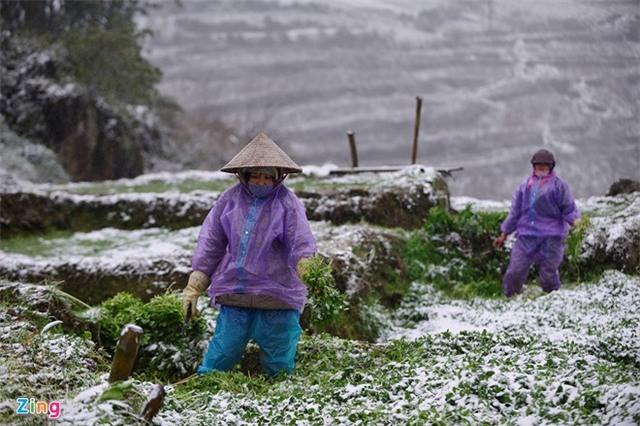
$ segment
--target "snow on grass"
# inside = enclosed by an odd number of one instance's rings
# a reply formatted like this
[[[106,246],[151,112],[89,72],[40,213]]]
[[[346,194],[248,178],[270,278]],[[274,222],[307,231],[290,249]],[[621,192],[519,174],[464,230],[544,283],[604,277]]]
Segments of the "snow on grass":
[[[489,200],[482,200],[465,196],[456,196],[450,198],[450,204],[453,209],[459,211],[463,210],[467,205],[471,205],[472,210],[477,211],[496,212],[509,211],[510,205],[510,201],[508,200],[499,201]]]
[[[379,312],[387,327],[377,345],[342,340],[324,335],[302,337],[294,373],[271,382],[234,372],[201,377],[179,386],[168,386],[165,404],[153,422],[160,425],[248,424],[350,425],[365,424],[484,424],[534,425],[551,424],[603,424],[630,425],[640,423],[640,277],[609,270],[596,284],[565,283],[561,290],[544,296],[536,286],[527,286],[524,294],[513,299],[451,301],[425,283],[413,283],[413,291],[395,313]],[[132,380],[122,399],[100,399],[107,388],[105,366],[100,364],[88,339],[60,334],[50,318],[40,330],[20,317],[24,309],[0,304],[0,420],[15,424],[46,424],[46,415],[15,416],[15,395],[62,401],[59,425],[128,424],[139,421],[142,405],[157,384]],[[174,231],[151,229],[132,231],[104,230],[38,239],[34,255],[2,249],[2,265],[13,263],[18,267],[47,268],[64,261],[86,265],[88,269],[112,268],[123,263],[143,269],[147,259],[173,259],[187,268],[198,227]],[[638,229],[640,195],[578,199],[580,210],[591,213],[592,233],[607,242]],[[334,227],[320,222],[312,224],[320,249],[349,260],[364,225]],[[474,210],[500,211],[508,209],[508,203],[451,197],[453,208],[461,209],[472,203]],[[348,176],[343,180],[365,182],[368,176]],[[397,174],[396,183],[406,179]]]
[[[64,397],[60,392],[61,389],[75,389],[94,384],[99,379],[96,371],[99,367],[100,359],[93,342],[89,339],[73,335],[54,332],[54,329],[38,331],[31,322],[16,320],[16,312],[10,313],[6,306],[0,305],[0,375],[0,422],[5,413],[16,410],[15,399],[19,397],[33,398],[37,400],[52,401]]]
[[[416,339],[423,335],[443,332],[480,331],[484,330],[496,334],[515,331],[526,331],[529,335],[555,343],[575,343],[606,356],[608,351],[615,352],[616,357],[625,358],[640,366],[640,278],[626,275],[616,271],[607,271],[596,285],[566,286],[560,291],[544,295],[537,287],[530,286],[525,293],[511,300],[477,299],[466,301],[449,301],[425,284],[414,283],[411,300],[406,300],[396,312],[396,318],[387,330],[383,340],[400,339]],[[407,318],[415,317],[418,312],[424,319],[407,328]]]
[[[392,329],[385,344],[366,346],[325,337],[303,338],[296,373],[264,391],[261,383],[247,383],[237,389],[216,389],[217,382],[211,383],[211,392],[193,393],[189,390],[169,389],[169,406],[182,413],[184,424],[205,424],[212,421],[218,424],[423,424],[442,422],[449,424],[586,424],[635,424],[640,414],[640,386],[637,359],[628,358],[640,353],[639,316],[635,311],[640,301],[640,280],[615,272],[608,272],[597,285],[585,285],[540,297],[466,303],[437,300],[440,313],[449,312],[458,322],[471,325],[475,332],[433,330],[421,322],[414,327],[423,330],[407,341],[400,327]],[[174,419],[175,415],[170,408],[159,415]],[[618,347],[610,347],[610,337],[621,339]],[[425,304],[433,294],[426,291]]]
[[[600,198],[591,197],[587,202],[592,215],[590,228],[585,235],[582,257],[588,257],[602,246],[606,253],[613,253],[615,257],[626,258],[631,255],[626,246],[630,244],[635,244],[636,256],[639,250],[637,243],[640,239],[640,193],[636,192],[628,195],[617,196],[613,199],[608,199],[609,203],[605,205]]]
[[[64,266],[89,273],[98,273],[136,270],[139,274],[153,269],[157,262],[172,264],[175,269],[186,271],[190,266],[190,258],[196,243],[199,226],[172,231],[161,228],[154,228],[138,230],[122,230],[111,228],[88,232],[80,232],[49,237],[34,237],[29,244],[18,249],[21,253],[8,249],[0,250],[3,256],[0,262],[5,273],[31,272],[38,275],[48,271],[53,271]]]
[[[223,425],[298,424],[302,425],[415,424],[483,424],[526,425],[555,424],[602,424],[633,425],[640,421],[640,313],[640,278],[609,270],[596,284],[571,285],[549,295],[530,289],[523,295],[514,299],[451,301],[424,284],[414,284],[420,295],[405,303],[389,321],[389,331],[382,342],[371,344],[343,340],[325,335],[304,336],[300,344],[296,368],[292,374],[270,382],[261,377],[251,378],[238,372],[207,375],[178,386],[164,384],[167,394],[164,405],[154,420],[157,425]],[[80,388],[48,395],[61,401],[61,416],[56,423],[64,425],[107,423],[117,425],[130,424],[138,419],[144,402],[156,387],[155,383],[131,381],[123,399],[104,400],[106,375],[91,374]],[[16,343],[10,352],[25,366],[30,365],[28,383],[24,374],[18,382],[8,370],[1,370],[5,385],[26,389],[60,377],[62,367],[68,365],[68,376],[76,373],[82,357],[87,357],[82,341],[50,332],[40,336],[36,351]],[[34,353],[42,353],[45,349],[62,361],[41,369],[32,357]],[[418,308],[430,318],[413,323],[405,318]],[[3,407],[12,407],[11,401],[4,401]]]
[[[207,183],[208,182],[229,181],[230,185],[234,178],[231,174],[218,171],[209,171],[189,170],[191,171],[173,172],[165,172],[149,173],[130,179],[126,178],[115,180],[109,180],[98,183],[92,182],[82,182],[59,184],[42,184],[34,185],[35,188],[45,191],[59,191],[78,192],[91,191],[97,187],[111,187],[116,189],[142,187],[153,184],[158,184],[175,185],[190,181]]]
[[[375,168],[371,168],[372,171],[333,176],[330,180],[341,183],[359,183],[374,182],[379,185],[392,185],[403,186],[404,183],[413,184],[416,180],[423,181],[433,181],[441,176],[434,168],[416,164],[415,165],[400,167],[396,170],[386,171],[381,172],[375,171]]]

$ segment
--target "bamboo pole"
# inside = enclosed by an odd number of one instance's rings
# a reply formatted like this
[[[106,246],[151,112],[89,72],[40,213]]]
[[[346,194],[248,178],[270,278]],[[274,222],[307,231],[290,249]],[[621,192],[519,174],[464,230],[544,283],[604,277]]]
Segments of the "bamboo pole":
[[[354,132],[350,131],[347,133],[350,147],[351,157],[351,163],[353,168],[359,167],[358,166],[358,160],[356,146]]]
[[[152,422],[152,420],[159,411],[163,404],[166,394],[164,387],[160,384],[156,384],[152,389],[147,402],[142,412],[143,418],[148,422]]]
[[[127,324],[124,328],[118,341],[112,364],[110,375],[108,381],[110,383],[127,380],[130,376],[132,372],[134,363],[136,359],[139,345],[143,332],[141,327],[131,324]]]
[[[416,107],[416,112],[414,128],[413,148],[412,153],[412,160],[411,164],[416,164],[418,139],[420,124],[421,109],[422,103],[422,98],[418,96],[416,99],[417,102]]]

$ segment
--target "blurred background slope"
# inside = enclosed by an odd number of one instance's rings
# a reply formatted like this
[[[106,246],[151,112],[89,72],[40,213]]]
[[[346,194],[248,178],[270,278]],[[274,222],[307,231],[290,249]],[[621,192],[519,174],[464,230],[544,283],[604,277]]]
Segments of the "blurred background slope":
[[[144,24],[156,31],[156,37],[149,40],[149,59],[165,72],[160,88],[190,111],[207,112],[241,128],[264,129],[277,140],[286,141],[298,162],[351,165],[346,132],[355,131],[360,165],[390,165],[410,163],[416,96],[423,97],[422,119],[417,162],[437,166],[466,167],[451,183],[454,193],[487,198],[508,197],[528,172],[531,153],[542,146],[553,150],[558,158],[558,171],[569,180],[577,196],[601,194],[619,177],[639,178],[640,154],[639,86],[640,82],[640,9],[638,1],[542,0],[527,2],[489,0],[301,1],[259,1],[191,0],[180,5],[168,3],[145,18]]]
[[[236,1],[226,0],[79,2],[56,0],[17,2],[2,0],[2,145],[3,152],[21,142],[38,143],[52,151],[72,180],[93,180],[126,177],[153,170],[218,169],[258,131],[266,131],[301,164],[351,165],[346,132],[355,132],[361,166],[410,164],[417,95],[424,99],[417,162],[438,168],[465,167],[450,182],[451,194],[498,199],[509,197],[528,172],[531,153],[542,146],[556,153],[559,173],[570,183],[577,197],[605,193],[612,182],[623,177],[640,180],[640,16],[638,1],[571,0],[520,2],[492,0],[434,0]],[[11,157],[27,159],[40,150],[24,149]],[[62,179],[59,169],[49,175]]]

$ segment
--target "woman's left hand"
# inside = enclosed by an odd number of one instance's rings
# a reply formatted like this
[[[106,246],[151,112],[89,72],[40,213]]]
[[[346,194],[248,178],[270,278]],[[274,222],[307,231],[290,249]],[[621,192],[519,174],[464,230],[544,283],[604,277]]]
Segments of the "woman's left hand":
[[[493,240],[493,246],[496,248],[501,248],[504,243],[507,237],[507,235],[503,233],[498,237]]]
[[[298,262],[296,266],[296,272],[298,276],[303,282],[304,284],[303,276],[307,275],[308,269],[309,258],[301,258]]]

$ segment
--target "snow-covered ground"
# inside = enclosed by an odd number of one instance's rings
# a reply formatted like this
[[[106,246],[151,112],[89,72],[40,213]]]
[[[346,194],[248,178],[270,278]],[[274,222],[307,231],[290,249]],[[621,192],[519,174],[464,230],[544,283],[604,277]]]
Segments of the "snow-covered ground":
[[[604,274],[598,283],[572,284],[558,292],[542,296],[533,289],[513,300],[451,302],[424,285],[414,284],[417,295],[389,319],[390,328],[385,340],[376,345],[364,345],[321,336],[303,338],[299,352],[298,368],[292,375],[271,384],[237,375],[197,385],[197,378],[185,385],[165,385],[168,396],[153,424],[170,426],[215,424],[226,425],[295,424],[307,425],[422,424],[495,424],[528,426],[558,424],[636,425],[640,417],[640,378],[638,371],[640,346],[640,278],[612,271]],[[97,425],[106,420],[112,425],[127,425],[139,418],[131,403],[117,399],[100,399],[107,388],[106,375],[87,374],[85,390],[54,396],[60,403],[60,415],[55,424],[68,425]],[[45,364],[37,370],[0,369],[0,378],[11,387],[16,381],[16,374],[24,386],[34,386],[83,368],[76,359],[87,355],[89,348],[78,337],[61,335],[52,330],[42,330],[40,341],[35,343]],[[154,383],[133,381],[127,387],[140,400],[157,391]],[[7,367],[14,366],[12,358],[28,359],[29,350],[14,344]],[[2,323],[2,340],[7,341],[20,325]],[[409,324],[404,315],[416,309],[428,319]],[[38,417],[24,415],[17,424],[32,424]],[[0,406],[4,410],[13,408],[13,401],[3,401]]]
[[[413,290],[396,312],[378,311],[384,331],[377,345],[365,345],[322,336],[304,337],[300,345],[298,368],[291,376],[271,384],[236,376],[224,382],[208,382],[215,390],[200,389],[196,381],[182,386],[167,386],[168,396],[154,423],[163,425],[190,424],[299,424],[303,425],[364,424],[503,424],[529,426],[552,424],[594,424],[633,425],[640,421],[640,277],[610,270],[594,283],[565,283],[560,291],[544,296],[535,284],[515,299],[453,301],[433,290],[427,283],[412,283]],[[157,228],[127,231],[112,228],[32,239],[29,247],[13,250],[7,241],[0,242],[0,263],[6,268],[51,268],[66,261],[96,271],[124,266],[142,268],[155,258],[186,269],[199,227],[194,227],[173,231]],[[8,306],[4,305],[0,315],[0,381],[9,389],[24,389],[25,396],[51,381],[72,377],[91,363],[91,345],[79,337],[58,334],[54,323],[42,330],[30,349],[17,337],[29,331],[24,322],[12,321]],[[128,403],[117,400],[98,400],[107,386],[104,372],[86,374],[83,387],[47,397],[61,403],[56,424],[94,425],[106,420],[113,424],[129,424],[140,416]],[[614,247],[623,234],[640,230],[640,194],[593,198],[578,200],[580,210],[591,219],[591,233],[585,236],[585,250],[593,243]],[[341,226],[337,231],[325,222],[312,224],[322,247],[344,250],[363,224]],[[510,202],[451,197],[452,208],[461,209],[470,204],[477,211],[506,211]],[[132,381],[131,388],[139,401],[151,392],[154,384]],[[46,417],[13,416],[18,424],[46,423]],[[15,410],[15,400],[0,400],[0,413]],[[183,179],[213,179],[211,175],[186,174]],[[152,180],[177,178],[169,175],[141,178]],[[316,168],[317,175],[328,175],[328,167]],[[339,179],[363,179],[351,176]]]

